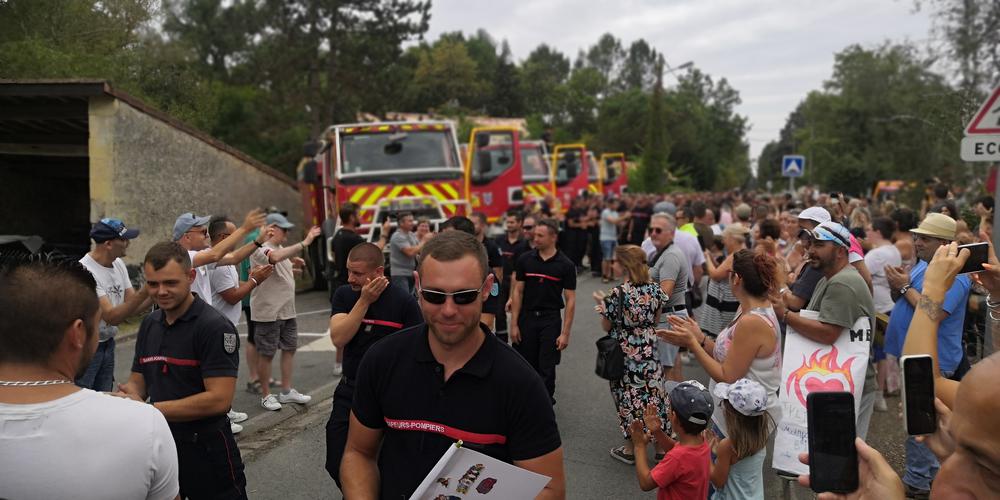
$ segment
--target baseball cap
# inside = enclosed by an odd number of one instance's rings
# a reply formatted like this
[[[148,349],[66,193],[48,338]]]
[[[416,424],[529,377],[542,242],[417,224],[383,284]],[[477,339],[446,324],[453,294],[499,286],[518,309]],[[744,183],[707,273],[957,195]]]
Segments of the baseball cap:
[[[946,215],[939,213],[928,213],[924,219],[917,228],[911,229],[911,233],[919,234],[950,241],[955,239],[957,223],[954,219]]]
[[[273,224],[280,228],[284,229],[288,229],[294,227],[294,224],[290,223],[285,216],[280,213],[271,213],[266,216],[266,225],[270,225]]]
[[[730,405],[740,413],[746,416],[757,416],[761,415],[765,412],[768,401],[768,397],[765,389],[760,383],[746,378],[742,378],[731,384],[723,383],[717,383],[713,390],[713,394],[718,398],[729,401]]]
[[[849,249],[851,248],[851,233],[842,225],[835,222],[823,222],[810,232],[811,237],[816,241],[829,241]]]
[[[741,203],[735,207],[733,213],[740,219],[749,219],[752,214],[752,209],[747,203]]]
[[[669,392],[669,400],[672,410],[677,414],[679,419],[698,425],[707,425],[713,413],[713,400],[708,390],[699,382],[695,380],[680,382],[667,383],[666,387]]]
[[[139,229],[128,229],[120,219],[114,218],[103,218],[91,227],[90,236],[95,242],[100,243],[114,239],[133,239],[140,235]]]
[[[816,206],[807,208],[797,215],[799,219],[810,220],[821,224],[832,220],[831,216],[827,210],[821,207]]]
[[[173,229],[173,240],[176,241],[180,239],[183,235],[194,227],[198,227],[207,225],[211,218],[207,216],[199,217],[190,212],[183,214],[176,219]]]

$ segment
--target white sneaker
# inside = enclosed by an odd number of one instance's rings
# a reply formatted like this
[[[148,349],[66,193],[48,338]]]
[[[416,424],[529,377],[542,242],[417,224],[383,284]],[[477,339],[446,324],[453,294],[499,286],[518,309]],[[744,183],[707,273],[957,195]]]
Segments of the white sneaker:
[[[239,433],[243,430],[243,426],[240,425],[236,423],[231,423],[231,431],[234,435]]]
[[[266,397],[261,399],[261,406],[268,410],[274,411],[281,410],[282,406],[274,394],[268,394]]]
[[[305,404],[310,402],[312,398],[308,395],[300,394],[296,389],[290,389],[289,393],[282,393],[278,395],[278,400],[281,403],[294,403]]]
[[[228,417],[231,423],[237,423],[245,421],[248,419],[248,415],[245,413],[239,412],[231,409],[227,414]]]
[[[881,391],[876,393],[876,398],[874,403],[874,407],[876,411],[883,412],[887,412],[887,404]]]
[[[343,371],[343,367],[342,363],[338,362],[335,362],[333,369],[333,373],[338,376],[342,375]]]

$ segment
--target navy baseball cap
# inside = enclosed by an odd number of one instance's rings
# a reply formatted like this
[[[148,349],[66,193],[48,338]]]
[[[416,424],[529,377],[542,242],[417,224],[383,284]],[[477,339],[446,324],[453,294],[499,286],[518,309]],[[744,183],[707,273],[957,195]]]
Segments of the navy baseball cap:
[[[669,401],[672,409],[678,416],[680,420],[699,425],[707,425],[713,413],[714,405],[710,392],[697,380],[689,380],[678,383],[667,383],[666,387],[669,392]]]
[[[173,229],[173,241],[178,241],[183,235],[194,227],[198,227],[207,225],[211,218],[207,216],[199,217],[190,212],[187,213],[183,214],[176,219]]]
[[[95,242],[100,243],[115,239],[133,239],[139,236],[140,232],[138,229],[128,229],[120,219],[114,218],[103,218],[93,226],[90,232],[90,236]]]

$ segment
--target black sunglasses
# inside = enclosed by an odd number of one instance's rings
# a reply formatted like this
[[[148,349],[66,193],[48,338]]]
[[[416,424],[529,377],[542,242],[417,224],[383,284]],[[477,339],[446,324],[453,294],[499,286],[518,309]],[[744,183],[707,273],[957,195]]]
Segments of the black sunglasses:
[[[429,303],[436,305],[444,304],[449,296],[451,296],[456,305],[467,305],[472,303],[478,298],[483,286],[485,283],[485,279],[483,283],[478,289],[473,289],[450,292],[444,292],[433,290],[428,290],[421,287],[419,290],[421,297]]]
[[[659,234],[665,231],[664,230],[663,228],[655,227],[651,227],[649,231],[653,234]]]
[[[521,227],[525,230],[531,230],[535,227],[532,225],[524,225]]]

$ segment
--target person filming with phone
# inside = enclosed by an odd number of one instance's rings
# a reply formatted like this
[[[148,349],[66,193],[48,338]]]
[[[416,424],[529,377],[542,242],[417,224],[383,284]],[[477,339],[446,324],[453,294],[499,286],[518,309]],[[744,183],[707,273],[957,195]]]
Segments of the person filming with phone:
[[[943,309],[948,293],[971,253],[954,243],[939,246],[926,268],[923,286],[915,312],[908,328],[902,353],[907,356],[927,355],[932,359],[937,430],[932,434],[917,437],[941,462],[940,470],[928,493],[931,499],[978,499],[995,498],[1000,486],[1000,421],[996,416],[1000,409],[1000,389],[995,382],[1000,375],[1000,353],[994,354],[976,364],[960,382],[946,378],[940,369],[939,328],[946,315]],[[820,500],[839,498],[902,500],[905,496],[903,484],[883,456],[862,441],[856,440],[860,486],[856,492],[843,496],[824,493],[819,495]],[[993,301],[992,294],[1000,295],[1000,263],[990,246],[988,262],[971,278],[989,291],[987,302],[991,319],[1000,313],[1000,301]],[[800,476],[799,483],[809,486],[809,476]],[[800,459],[806,463],[809,457],[802,453]]]
[[[885,348],[887,353],[901,358],[907,334],[925,286],[925,274],[937,250],[955,240],[956,224],[954,219],[940,213],[929,213],[917,228],[911,230],[918,261],[907,275],[901,267],[886,266],[884,270],[895,302],[886,331]],[[963,325],[971,284],[968,276],[960,275],[949,287],[942,302],[940,325],[938,332],[938,353],[940,370],[944,377],[960,380],[970,367],[962,345]],[[906,441],[906,470],[903,480],[909,492],[916,495],[926,495],[940,465],[931,451],[910,436]]]

